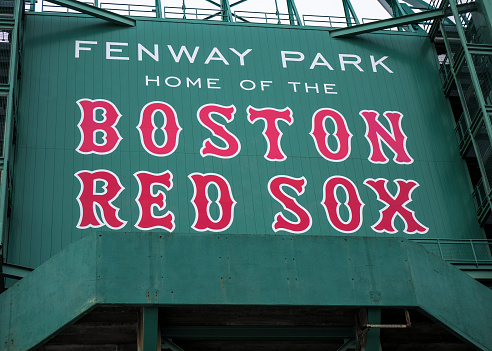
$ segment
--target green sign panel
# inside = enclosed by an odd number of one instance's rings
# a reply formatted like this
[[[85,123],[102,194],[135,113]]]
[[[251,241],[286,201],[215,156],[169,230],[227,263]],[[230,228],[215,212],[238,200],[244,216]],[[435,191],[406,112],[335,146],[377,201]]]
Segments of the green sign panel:
[[[427,38],[414,35],[374,34],[347,40],[332,40],[326,30],[268,26],[140,20],[135,28],[122,28],[104,24],[99,20],[76,16],[29,15],[26,19],[10,236],[9,255],[23,264],[35,266],[75,240],[94,231],[150,231],[175,235],[186,233],[270,234],[371,236],[376,237],[416,235],[431,238],[481,238],[471,199],[469,179],[458,153],[449,108],[440,88],[435,55]]]

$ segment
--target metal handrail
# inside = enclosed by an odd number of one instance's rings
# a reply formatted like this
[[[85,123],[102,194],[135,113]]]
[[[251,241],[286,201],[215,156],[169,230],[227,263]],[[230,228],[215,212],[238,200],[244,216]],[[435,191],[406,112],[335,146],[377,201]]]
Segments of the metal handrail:
[[[492,265],[492,255],[491,251],[492,245],[492,240],[486,239],[409,239],[412,241],[420,244],[429,251],[441,257],[443,260],[452,264],[465,265],[472,265],[476,268],[485,265],[489,266]]]

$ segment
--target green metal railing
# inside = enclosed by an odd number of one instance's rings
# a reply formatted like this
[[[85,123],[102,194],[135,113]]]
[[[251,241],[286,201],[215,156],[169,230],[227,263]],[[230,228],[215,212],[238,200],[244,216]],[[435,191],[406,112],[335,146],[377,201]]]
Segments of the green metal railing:
[[[491,253],[492,245],[492,240],[482,239],[464,239],[460,240],[444,239],[411,239],[411,241],[418,243],[424,247],[427,250],[442,258],[443,260],[455,265],[469,265],[475,268],[490,268],[492,264],[492,257]]]
[[[307,14],[299,17],[296,11],[289,11],[288,13],[272,12],[246,11],[235,11],[231,9],[234,5],[244,1],[237,1],[229,7],[219,8],[205,8],[187,7],[183,1],[183,6],[161,6],[165,3],[158,0],[151,4],[136,4],[133,2],[123,2],[115,1],[103,2],[95,0],[91,1],[80,1],[121,15],[127,16],[138,17],[138,16],[171,19],[212,20],[249,23],[279,24],[288,25],[303,25],[324,27],[331,28],[341,28],[349,26],[353,26],[359,23],[358,19],[350,12],[344,16],[331,16],[313,15]],[[54,12],[74,13],[77,11],[72,10],[53,4],[46,0],[37,0],[35,6],[30,2],[26,2],[25,11]],[[369,23],[378,21],[380,19],[362,18],[360,23]],[[291,0],[287,0],[289,10],[294,6]],[[385,30],[398,30],[398,27],[393,27]],[[343,3],[350,3],[346,1]]]

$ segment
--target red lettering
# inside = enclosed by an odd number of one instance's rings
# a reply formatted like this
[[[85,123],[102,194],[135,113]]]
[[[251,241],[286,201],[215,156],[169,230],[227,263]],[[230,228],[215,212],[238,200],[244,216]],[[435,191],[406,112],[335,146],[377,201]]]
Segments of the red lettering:
[[[161,157],[171,155],[176,149],[179,142],[179,135],[182,129],[178,122],[177,115],[172,106],[164,102],[155,101],[147,104],[142,109],[140,117],[140,121],[137,127],[139,131],[142,145],[147,152],[155,156],[159,156]],[[154,122],[156,112],[160,112],[163,116],[165,121],[163,127],[157,128]],[[158,129],[161,129],[165,136],[165,141],[162,145],[158,145],[155,141],[155,134]]]
[[[342,176],[332,176],[325,181],[323,189],[324,190],[323,199],[321,203],[325,210],[330,224],[337,230],[344,233],[352,233],[357,231],[361,227],[363,220],[363,210],[364,204],[361,200],[357,189],[354,183],[349,179]],[[341,219],[339,211],[342,204],[337,197],[336,191],[339,186],[345,191],[346,197],[346,201],[343,203],[347,208],[349,212],[349,217],[346,222]]]
[[[134,175],[139,185],[139,192],[135,201],[137,202],[139,209],[139,217],[135,226],[137,229],[146,230],[161,228],[171,232],[175,229],[175,225],[174,221],[175,217],[171,211],[167,211],[164,215],[154,217],[153,210],[163,211],[166,206],[166,197],[162,190],[153,191],[153,187],[156,185],[162,185],[166,190],[170,190],[173,187],[172,174],[169,170],[159,174],[142,171],[134,173]]]
[[[228,106],[223,106],[215,104],[208,104],[201,106],[197,113],[198,121],[205,127],[211,131],[214,136],[219,138],[227,145],[223,148],[216,145],[208,138],[204,141],[200,153],[202,157],[209,155],[215,156],[221,158],[232,158],[238,154],[241,148],[240,142],[237,137],[228,131],[223,125],[219,124],[211,118],[211,114],[217,114],[223,117],[228,123],[233,120],[236,109],[234,105]]]
[[[310,134],[313,138],[319,154],[329,161],[338,162],[343,161],[349,157],[351,150],[351,141],[352,135],[349,130],[345,119],[339,112],[333,109],[324,108],[316,111],[312,119],[312,130]],[[329,117],[335,125],[335,130],[333,134],[337,141],[338,145],[337,150],[332,151],[328,145],[328,137],[330,133],[326,131],[325,122]]]
[[[197,231],[208,231],[219,232],[228,229],[232,223],[234,218],[234,207],[236,203],[232,195],[231,187],[226,179],[219,174],[211,173],[202,174],[200,173],[192,173],[187,177],[191,180],[194,190],[194,195],[191,201],[195,209],[195,220],[191,228]],[[219,217],[216,221],[211,217],[210,210],[210,206],[212,203],[208,195],[208,186],[213,185],[218,189],[218,198],[216,202],[220,210]]]
[[[292,111],[288,107],[282,110],[273,109],[273,108],[256,109],[250,105],[247,109],[247,118],[249,122],[253,124],[258,120],[261,119],[265,121],[265,127],[262,133],[267,141],[267,151],[264,156],[268,161],[284,161],[287,157],[283,152],[280,144],[281,138],[283,134],[278,127],[278,121],[284,121],[290,126],[293,122]]]
[[[81,118],[78,125],[81,135],[81,140],[76,151],[82,154],[93,154],[103,155],[108,154],[114,151],[122,139],[116,127],[121,115],[115,105],[111,101],[100,99],[95,100],[85,99],[81,99],[76,102],[80,109],[81,113]],[[102,110],[102,121],[96,119],[96,110]],[[98,133],[101,133],[102,142],[98,143],[96,139]]]
[[[401,123],[403,115],[399,112],[395,111],[387,111],[383,113],[384,116],[391,126],[391,134],[378,120],[379,113],[371,110],[364,110],[359,113],[364,120],[366,125],[366,131],[365,136],[369,143],[371,149],[369,159],[370,162],[378,164],[384,164],[389,161],[382,149],[382,141],[392,150],[395,155],[393,159],[394,162],[400,164],[410,164],[414,161],[407,151],[406,146],[407,137],[402,130]]]
[[[78,229],[93,228],[98,228],[104,225],[112,229],[119,229],[125,226],[127,222],[120,219],[118,215],[119,208],[115,207],[112,203],[124,189],[120,182],[119,178],[113,173],[107,170],[88,171],[84,170],[75,173],[75,177],[77,177],[81,185],[81,189],[77,197],[79,205],[80,211],[79,221],[77,225]],[[97,183],[102,182],[101,192],[97,192]],[[99,208],[101,217],[96,213]]]
[[[377,199],[387,205],[379,211],[380,217],[377,223],[371,227],[375,231],[381,233],[386,232],[392,234],[399,232],[394,225],[394,221],[397,215],[403,220],[405,227],[404,232],[408,234],[413,234],[418,233],[422,234],[426,233],[429,229],[423,225],[416,219],[414,211],[408,209],[406,205],[412,201],[411,196],[414,189],[420,185],[416,181],[410,180],[397,179],[393,181],[397,186],[397,191],[395,196],[391,196],[387,188],[388,179],[379,178],[377,179],[365,179],[364,184],[370,187],[377,195]]]
[[[293,214],[298,219],[294,222],[289,220],[279,211],[274,217],[274,221],[272,224],[272,229],[276,232],[282,230],[293,233],[303,233],[309,230],[312,224],[312,219],[310,213],[293,198],[283,192],[282,187],[286,186],[295,190],[298,195],[303,195],[307,182],[305,177],[295,178],[283,175],[272,177],[268,184],[268,190],[272,197],[282,205],[285,210]]]

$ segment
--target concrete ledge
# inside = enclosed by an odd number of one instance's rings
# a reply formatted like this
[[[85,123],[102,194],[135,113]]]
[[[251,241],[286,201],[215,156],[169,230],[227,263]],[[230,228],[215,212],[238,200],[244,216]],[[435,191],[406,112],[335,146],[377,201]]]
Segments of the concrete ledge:
[[[45,263],[0,296],[0,345],[9,350],[26,350],[40,344],[53,335],[64,326],[72,322],[99,304],[162,305],[196,304],[251,305],[301,305],[407,307],[418,307],[447,326],[451,330],[480,349],[491,350],[492,336],[488,329],[492,307],[492,292],[456,268],[446,263],[417,244],[404,239],[386,238],[317,236],[200,234],[178,235],[152,233],[98,233],[85,237]]]

